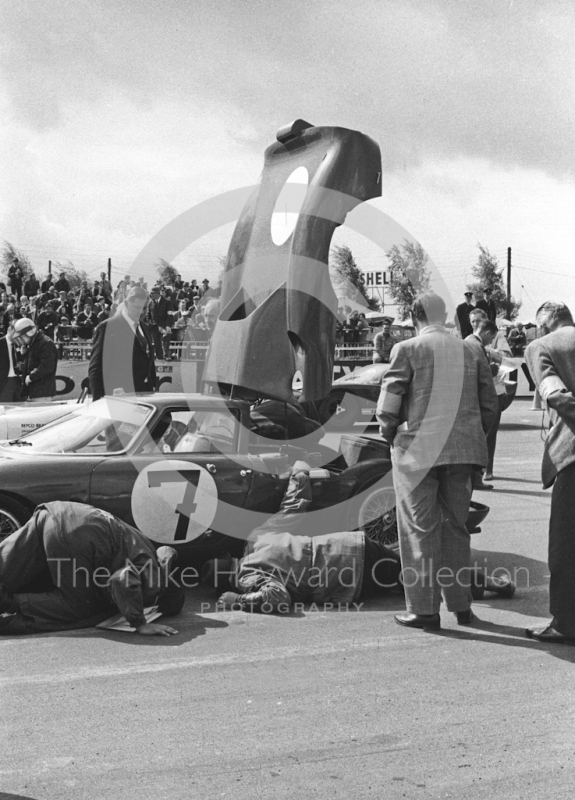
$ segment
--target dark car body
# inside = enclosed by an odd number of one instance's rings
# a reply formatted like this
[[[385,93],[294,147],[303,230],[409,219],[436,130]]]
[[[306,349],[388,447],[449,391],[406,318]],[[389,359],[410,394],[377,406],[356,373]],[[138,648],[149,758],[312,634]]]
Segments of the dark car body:
[[[252,433],[249,404],[243,401],[185,393],[160,394],[106,398],[75,409],[69,415],[27,435],[0,445],[0,527],[0,535],[7,535],[29,518],[38,504],[56,500],[68,500],[94,505],[136,526],[158,544],[170,544],[180,551],[182,563],[199,564],[223,551],[240,553],[250,532],[279,510],[293,463],[300,458],[319,465],[311,471],[313,501],[310,521],[315,533],[363,527],[371,535],[392,544],[397,538],[389,449],[386,444],[358,436],[343,436],[339,454],[317,444],[317,435],[281,443]],[[471,510],[467,526],[472,532],[489,511],[486,506],[474,506]]]

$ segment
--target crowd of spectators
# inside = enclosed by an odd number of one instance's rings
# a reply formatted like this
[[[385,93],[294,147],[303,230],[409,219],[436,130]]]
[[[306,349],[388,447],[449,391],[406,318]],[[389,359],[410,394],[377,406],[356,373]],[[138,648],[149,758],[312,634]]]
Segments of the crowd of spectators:
[[[105,272],[101,273],[99,279],[92,282],[83,281],[79,287],[72,288],[64,270],[55,275],[48,274],[41,282],[32,271],[26,278],[16,261],[9,268],[6,282],[0,281],[0,336],[5,336],[11,323],[22,318],[30,318],[40,330],[59,345],[61,354],[63,346],[70,343],[91,342],[97,325],[117,312],[130,288],[139,285],[148,288],[143,278],[135,281],[127,274],[114,289]],[[157,358],[171,359],[178,348],[172,348],[173,342],[206,342],[209,337],[209,326],[203,313],[206,302],[217,294],[205,278],[200,285],[195,279],[187,283],[177,273],[173,280],[160,282],[151,288],[145,319],[153,334]]]

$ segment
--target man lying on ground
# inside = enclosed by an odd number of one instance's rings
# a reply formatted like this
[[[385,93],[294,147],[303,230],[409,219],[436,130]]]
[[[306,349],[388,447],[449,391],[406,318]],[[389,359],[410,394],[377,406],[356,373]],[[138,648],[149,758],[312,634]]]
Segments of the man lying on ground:
[[[311,522],[306,525],[306,512],[312,500],[308,465],[297,461],[279,512],[264,525],[252,532],[242,559],[224,558],[208,560],[202,573],[202,582],[221,592],[218,602],[234,609],[252,611],[287,611],[293,602],[334,603],[344,605],[393,590],[402,591],[399,581],[401,566],[397,555],[380,543],[372,541],[361,530],[340,532],[315,536],[306,535]]]
[[[161,547],[156,551],[153,543],[137,530],[109,513],[81,503],[57,501],[40,505],[27,523],[0,543],[0,614],[0,635],[40,633],[91,627],[120,611],[139,634],[170,636],[178,631],[163,623],[146,623],[143,608],[156,605],[165,616],[177,615],[184,604],[185,589],[172,578],[177,554],[172,547]]]

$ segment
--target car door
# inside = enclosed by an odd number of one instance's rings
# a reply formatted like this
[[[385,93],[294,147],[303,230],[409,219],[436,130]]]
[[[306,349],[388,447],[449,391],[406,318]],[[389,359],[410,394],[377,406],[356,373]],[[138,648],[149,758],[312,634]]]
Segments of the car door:
[[[171,419],[170,431],[156,442],[149,440],[130,454],[123,454],[106,459],[93,470],[90,489],[90,503],[109,511],[137,527],[156,542],[174,545],[188,545],[209,530],[228,532],[234,507],[243,507],[249,492],[253,473],[249,457],[237,454],[237,420],[230,414],[199,406],[191,409],[166,409]]]

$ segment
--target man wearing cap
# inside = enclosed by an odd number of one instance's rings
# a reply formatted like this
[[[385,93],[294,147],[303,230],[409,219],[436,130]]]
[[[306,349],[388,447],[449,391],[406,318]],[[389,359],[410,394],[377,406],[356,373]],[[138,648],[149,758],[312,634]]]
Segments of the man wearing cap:
[[[461,334],[461,338],[465,339],[473,333],[473,330],[469,319],[469,315],[475,308],[472,302],[473,294],[470,290],[464,293],[465,301],[456,307],[456,316],[459,329]]]
[[[57,348],[53,340],[40,331],[30,318],[21,318],[14,323],[14,341],[24,355],[22,366],[22,384],[21,398],[36,399],[44,398],[49,399],[53,397],[56,391],[56,372],[58,357]]]
[[[497,315],[497,308],[495,303],[492,299],[492,290],[488,287],[483,288],[483,295],[478,300],[475,307],[482,310],[486,313],[489,320],[495,323]]]
[[[158,604],[160,612],[168,616],[178,614],[185,601],[185,589],[176,579],[174,568],[178,553],[170,547],[161,547],[156,551],[151,541],[137,530],[109,513],[82,503],[58,501],[38,506],[33,516],[24,526],[0,543],[0,614],[0,635],[40,633],[91,627],[120,611],[139,634],[168,636],[178,632],[165,624],[146,623],[144,608]]]
[[[155,355],[151,334],[147,326],[140,320],[148,301],[148,293],[144,288],[135,286],[129,290],[121,307],[115,315],[100,323],[95,329],[88,374],[91,394],[94,400],[113,393],[115,389],[122,389],[127,393],[156,391]]]
[[[396,343],[396,338],[390,333],[392,319],[388,317],[384,317],[382,321],[382,329],[375,335],[373,344],[374,350],[372,359],[373,363],[389,363],[391,350]]]
[[[209,299],[215,296],[215,292],[209,285],[209,279],[203,279],[202,283],[201,296],[202,306]]]

